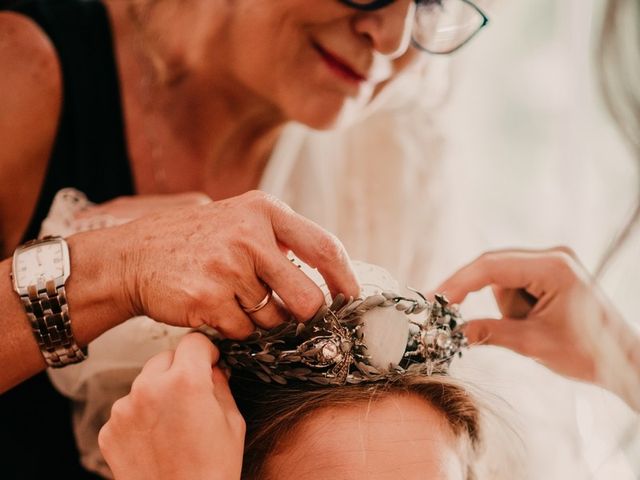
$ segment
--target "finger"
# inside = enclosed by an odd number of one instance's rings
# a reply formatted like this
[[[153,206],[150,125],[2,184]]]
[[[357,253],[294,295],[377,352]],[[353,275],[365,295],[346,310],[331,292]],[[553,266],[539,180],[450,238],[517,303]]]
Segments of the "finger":
[[[506,289],[495,285],[493,288],[494,295],[501,314],[505,317],[515,319],[524,319],[530,314],[538,299],[523,289]]]
[[[281,253],[275,249],[268,254],[262,254],[256,261],[255,265],[257,274],[275,291],[282,300],[291,314],[301,321],[309,320],[325,303],[324,295],[319,287],[303,272]]]
[[[254,323],[263,328],[268,329],[272,328],[288,320],[288,316],[279,303],[273,296],[270,288],[265,287],[264,283],[254,276],[250,278],[246,279],[243,284],[238,286],[236,296],[241,307]],[[246,311],[247,309],[251,310],[262,303],[266,299],[266,304],[258,310],[254,311]]]
[[[169,370],[173,362],[174,356],[174,351],[168,350],[157,354],[147,361],[133,383],[132,389],[136,383],[140,383],[141,379],[145,379],[155,377]]]
[[[296,213],[286,205],[282,204],[272,209],[271,223],[278,242],[284,244],[296,254],[299,258],[312,267],[317,268],[327,283],[332,296],[342,293],[348,297],[358,297],[360,290],[358,282],[345,249],[341,242],[333,235],[323,229],[315,223]]]
[[[115,429],[123,423],[118,421],[121,419],[124,418],[131,418],[132,414],[132,410],[131,397],[127,395],[116,400],[112,405],[110,411],[110,417],[108,423],[111,427],[111,429]]]
[[[217,367],[213,367],[212,377],[214,385],[214,391],[216,398],[224,411],[228,412],[238,410],[236,403],[232,395],[227,378],[221,369]]]
[[[186,335],[181,339],[175,351],[172,368],[188,370],[192,372],[199,372],[210,376],[212,366],[216,364],[219,358],[219,351],[215,345],[204,335],[198,332],[194,332]]]
[[[255,326],[251,319],[241,308],[238,302],[230,294],[229,300],[215,306],[215,311],[211,314],[216,316],[210,319],[211,323],[207,322],[225,337],[230,339],[243,340],[255,331]]]
[[[543,290],[541,285],[554,283],[554,265],[557,259],[557,254],[546,252],[536,252],[517,250],[505,250],[485,253],[469,264],[463,267],[455,273],[440,286],[437,291],[445,294],[452,303],[461,303],[469,293],[477,291],[487,286],[496,285],[503,288],[518,289],[524,289],[538,299],[541,295]]]
[[[544,251],[551,252],[558,252],[563,253],[567,255],[576,261],[580,261],[575,251],[571,248],[567,246],[561,245],[559,246],[553,247],[546,250]]]
[[[531,325],[529,321],[516,320],[504,318],[502,319],[479,319],[468,321],[464,326],[464,332],[470,345],[491,345],[504,347],[521,354],[531,356],[532,346],[530,341]]]

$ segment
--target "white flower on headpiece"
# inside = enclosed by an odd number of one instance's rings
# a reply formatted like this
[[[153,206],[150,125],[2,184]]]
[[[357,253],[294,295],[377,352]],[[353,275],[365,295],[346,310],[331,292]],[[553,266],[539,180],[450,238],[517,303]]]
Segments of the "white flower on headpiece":
[[[406,349],[409,332],[409,321],[405,314],[393,308],[373,309],[362,315],[363,325],[361,329],[363,343],[366,344],[370,364],[383,372],[388,370],[390,365],[396,366],[400,364]],[[360,297],[365,298],[381,294],[385,292],[400,292],[400,285],[387,270],[377,265],[359,261],[353,261],[352,266],[361,286]],[[316,270],[294,259],[294,262],[299,263],[303,272],[316,282],[323,291],[329,304],[331,300],[331,296],[325,281]]]
[[[409,336],[409,321],[407,316],[402,312],[394,308],[376,308],[365,312],[362,316],[363,325],[361,329],[363,343],[366,345],[370,364],[381,371],[388,371],[390,366],[394,367],[399,365],[405,353]]]

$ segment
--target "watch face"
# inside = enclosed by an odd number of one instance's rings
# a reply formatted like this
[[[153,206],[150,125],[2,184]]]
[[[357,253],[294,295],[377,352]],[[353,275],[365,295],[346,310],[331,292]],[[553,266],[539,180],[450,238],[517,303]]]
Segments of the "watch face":
[[[64,258],[62,246],[59,242],[34,245],[20,252],[16,260],[14,267],[14,276],[16,285],[20,288],[38,284],[39,281],[43,283],[48,280],[55,279],[62,276],[65,271]]]

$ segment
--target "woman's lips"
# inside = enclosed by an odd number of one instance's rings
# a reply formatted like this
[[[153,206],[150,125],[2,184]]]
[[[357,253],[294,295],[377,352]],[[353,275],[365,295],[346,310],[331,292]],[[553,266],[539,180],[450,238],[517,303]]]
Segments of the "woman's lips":
[[[330,69],[341,77],[349,81],[356,83],[360,83],[366,81],[366,77],[355,70],[346,62],[334,54],[328,51],[319,45],[315,43],[313,45],[327,65]]]

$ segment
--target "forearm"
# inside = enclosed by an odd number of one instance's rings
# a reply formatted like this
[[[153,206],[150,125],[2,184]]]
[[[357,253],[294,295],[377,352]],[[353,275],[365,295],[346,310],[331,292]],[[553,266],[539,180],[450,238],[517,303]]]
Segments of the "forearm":
[[[640,413],[640,330],[636,327],[626,325],[626,335],[627,341],[624,347],[624,356],[626,360],[626,374],[621,380],[617,393],[636,411]]]
[[[633,409],[640,412],[640,329],[626,322],[621,317],[617,316],[609,322],[598,341],[600,362],[597,368],[597,380],[600,385],[610,390],[619,396]]]
[[[121,301],[123,297],[118,280],[120,278],[118,253],[114,248],[114,243],[109,241],[104,234],[97,232],[88,232],[72,236],[68,239],[70,254],[71,273],[65,287],[73,333],[78,345],[84,346],[110,328],[125,320],[129,316]],[[0,361],[3,367],[0,371],[0,394],[45,368],[46,364],[37,344],[20,298],[14,291],[10,276],[11,266],[11,258],[0,262],[0,314],[3,322],[2,347],[0,351]]]

